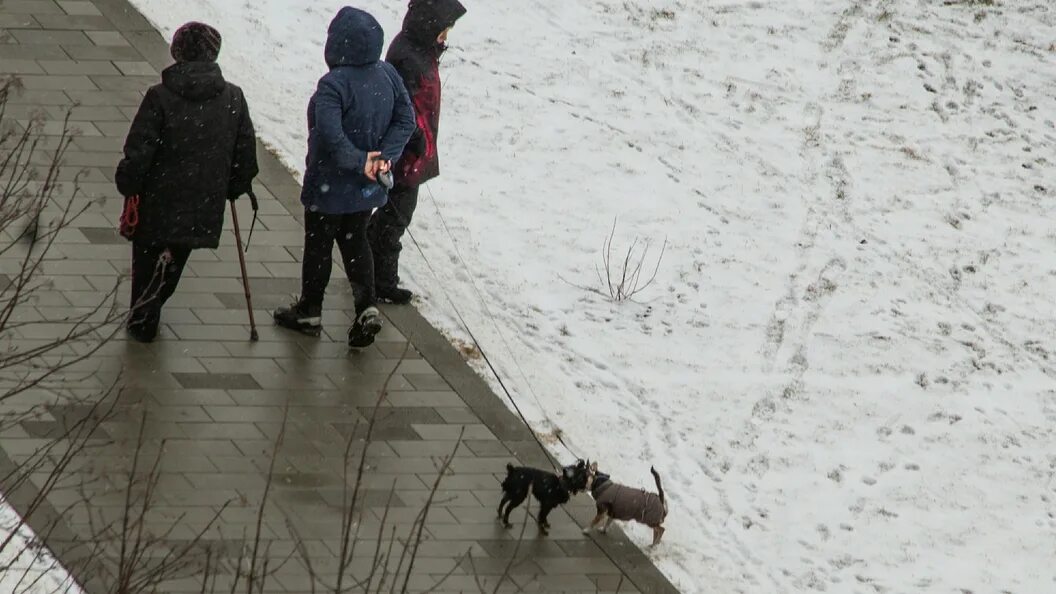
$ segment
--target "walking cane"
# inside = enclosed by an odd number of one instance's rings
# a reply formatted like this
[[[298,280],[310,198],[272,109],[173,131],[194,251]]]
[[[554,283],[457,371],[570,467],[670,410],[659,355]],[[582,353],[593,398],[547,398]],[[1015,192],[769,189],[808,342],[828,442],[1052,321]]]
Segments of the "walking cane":
[[[236,240],[242,277],[251,329],[251,333],[250,337],[251,341],[259,341],[259,336],[256,328],[246,266],[236,208],[234,199],[230,201],[231,207],[232,219]]]

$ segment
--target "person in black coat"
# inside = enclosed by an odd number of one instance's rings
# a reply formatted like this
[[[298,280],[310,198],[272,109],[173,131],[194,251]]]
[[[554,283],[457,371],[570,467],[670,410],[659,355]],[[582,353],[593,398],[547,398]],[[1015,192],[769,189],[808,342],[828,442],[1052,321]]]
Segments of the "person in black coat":
[[[412,296],[410,291],[399,287],[398,263],[402,237],[410,223],[418,200],[419,186],[440,173],[437,145],[441,102],[441,84],[439,72],[439,58],[445,50],[448,32],[467,11],[458,0],[411,0],[400,32],[394,39],[385,58],[399,73],[410,95],[415,109],[417,129],[394,168],[395,187],[390,193],[388,203],[376,212],[370,222],[369,233],[375,265],[374,273],[377,296],[380,300],[398,304],[410,303]]]
[[[216,61],[221,45],[221,34],[206,24],[191,22],[181,27],[174,36],[170,50],[176,63],[162,71],[162,83],[149,88],[133,121],[124,146],[124,156],[117,168],[115,179],[120,195],[137,198],[139,219],[131,234],[133,248],[131,306],[127,329],[133,338],[146,343],[154,339],[158,331],[162,306],[173,293],[192,249],[218,247],[227,202],[249,191],[258,172],[254,129],[243,90],[225,80]]]

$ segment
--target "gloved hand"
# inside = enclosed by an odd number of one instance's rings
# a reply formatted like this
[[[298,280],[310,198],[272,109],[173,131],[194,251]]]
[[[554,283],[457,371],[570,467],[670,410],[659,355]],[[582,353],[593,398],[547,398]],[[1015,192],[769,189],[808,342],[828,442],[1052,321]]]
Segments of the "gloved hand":
[[[252,183],[238,182],[233,181],[229,184],[228,191],[228,200],[233,202],[245,194],[252,194]]]
[[[233,191],[229,193],[228,200],[234,202],[244,194],[249,196],[252,210],[255,212],[259,209],[259,203],[257,198],[251,187],[243,191]]]

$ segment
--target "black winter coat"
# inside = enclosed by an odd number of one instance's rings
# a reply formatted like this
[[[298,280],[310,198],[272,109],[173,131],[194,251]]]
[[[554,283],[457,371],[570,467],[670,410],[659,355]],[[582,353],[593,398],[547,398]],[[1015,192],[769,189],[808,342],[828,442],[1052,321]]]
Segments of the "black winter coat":
[[[441,83],[439,73],[439,58],[445,47],[437,42],[437,37],[466,13],[466,8],[457,0],[411,0],[401,31],[394,39],[386,55],[386,61],[394,66],[403,80],[415,109],[417,128],[395,168],[394,177],[403,186],[417,186],[440,174],[437,144],[441,102]]]
[[[130,129],[115,177],[119,192],[124,196],[140,196],[139,222],[133,239],[138,242],[199,248],[217,248],[223,224],[226,201],[248,192],[258,171],[254,130],[245,98],[240,88],[225,81],[218,64],[203,62],[180,62],[162,71],[162,82],[147,91]]]

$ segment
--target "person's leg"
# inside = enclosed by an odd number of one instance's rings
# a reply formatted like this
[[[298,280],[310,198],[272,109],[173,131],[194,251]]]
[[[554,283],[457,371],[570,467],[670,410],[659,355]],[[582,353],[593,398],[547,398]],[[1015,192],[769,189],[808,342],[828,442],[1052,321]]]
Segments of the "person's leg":
[[[167,248],[168,258],[161,270],[161,283],[158,292],[158,311],[174,293],[177,287],[183,271],[191,253],[191,248],[180,246],[176,247],[171,246]]]
[[[377,304],[374,280],[375,274],[373,255],[368,238],[367,229],[372,214],[368,211],[343,215],[340,230],[337,236],[337,242],[349,281],[354,291],[357,316],[367,308]]]
[[[305,210],[305,233],[304,252],[302,262],[302,292],[299,300],[289,306],[277,309],[273,314],[274,321],[280,326],[318,336],[321,330],[321,308],[332,267],[332,251],[335,235],[339,232],[341,215],[329,215]]]
[[[170,248],[166,246],[142,243],[133,243],[131,300],[128,328],[134,339],[148,343],[156,337],[162,307],[174,292],[190,253],[190,248]]]
[[[359,348],[369,346],[382,327],[381,317],[376,305],[373,256],[367,235],[371,212],[364,212],[344,215],[341,230],[338,234],[337,240],[347,274],[355,295],[356,321],[349,330],[348,341],[350,347]]]
[[[302,266],[302,287],[301,302],[313,307],[321,308],[332,271],[332,253],[334,240],[340,229],[341,216],[310,212],[305,214],[305,245]]]
[[[154,261],[156,257],[151,246],[133,242],[132,246],[131,273],[130,309],[134,318],[137,312],[137,306],[143,300],[152,281],[152,276],[154,269]]]
[[[411,223],[418,199],[419,186],[397,186],[389,193],[389,201],[372,218],[370,228],[370,240],[374,259],[377,296],[380,300],[400,304],[409,303],[413,295],[410,291],[398,288],[399,278],[398,270],[399,256],[402,249],[401,239]]]
[[[160,247],[133,241],[132,248],[131,278],[130,311],[127,326],[137,340],[150,341],[156,333],[156,328],[149,322],[154,317],[153,312],[156,288],[159,283],[155,277],[157,273],[156,264],[162,251]]]

